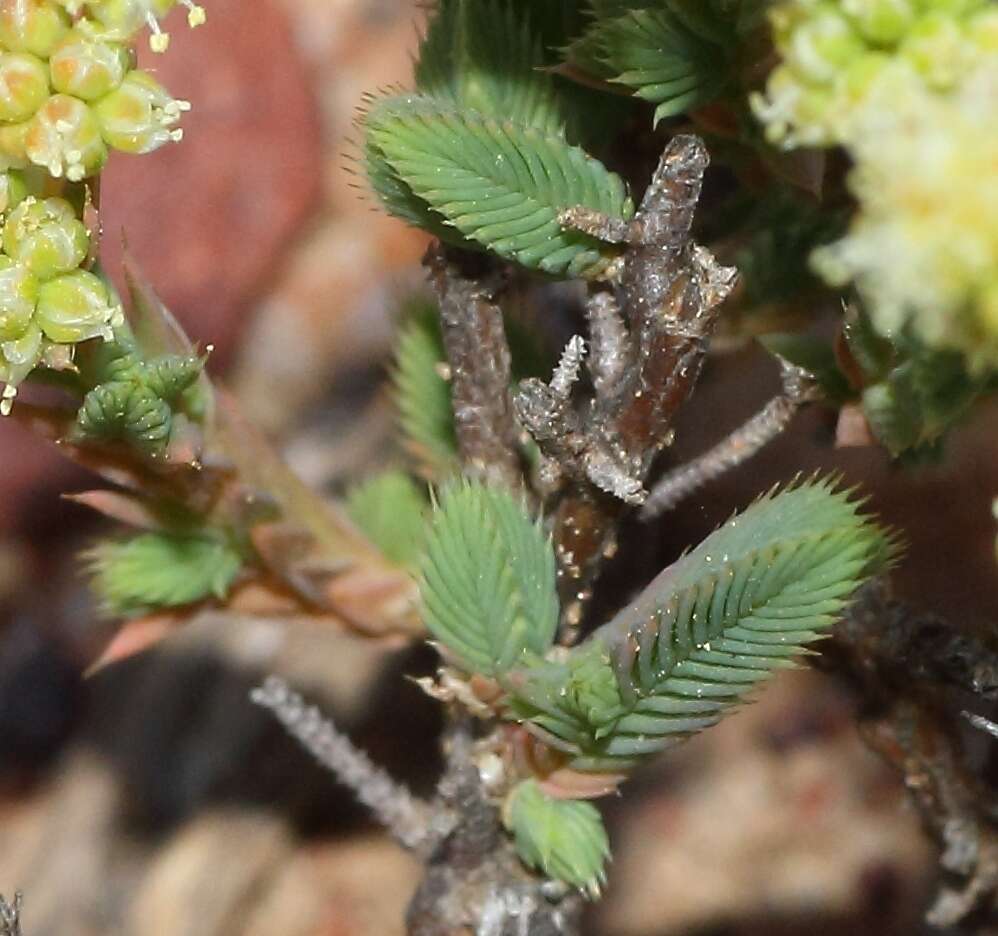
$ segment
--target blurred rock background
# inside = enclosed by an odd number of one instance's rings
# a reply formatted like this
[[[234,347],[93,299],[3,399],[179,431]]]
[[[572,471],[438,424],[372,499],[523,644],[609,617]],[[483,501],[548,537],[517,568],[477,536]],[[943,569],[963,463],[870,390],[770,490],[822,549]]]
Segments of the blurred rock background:
[[[402,933],[402,914],[419,869],[370,825],[345,794],[247,701],[248,690],[267,672],[280,672],[322,704],[380,762],[424,792],[433,786],[438,712],[405,677],[431,671],[431,653],[386,651],[321,628],[205,617],[162,648],[84,682],[79,675],[111,632],[90,605],[75,559],[97,522],[57,496],[87,480],[16,426],[0,422],[0,892],[25,891],[25,936],[264,936],[391,936]],[[349,160],[354,113],[363,92],[408,80],[417,2],[405,0],[210,0],[208,25],[192,33],[174,22],[172,52],[152,63],[173,93],[194,100],[184,143],[138,161],[113,159],[103,187],[106,265],[113,270],[122,238],[195,339],[215,345],[211,365],[310,482],[332,488],[376,457],[391,427],[378,390],[396,304],[418,285],[423,237],[382,215],[357,191]],[[781,677],[753,706],[653,766],[607,807],[616,847],[608,899],[589,922],[597,936],[915,933],[932,885],[933,858],[895,778],[858,740],[854,698],[831,677],[807,670]],[[808,414],[775,446],[672,518],[654,549],[645,537],[617,562],[654,573],[665,559],[772,482],[819,467],[839,467],[850,480],[866,480],[885,518],[905,528],[912,546],[899,578],[905,594],[967,627],[982,627],[998,606],[989,505],[998,488],[998,412],[958,435],[945,465],[900,475],[874,450],[831,451],[831,430],[819,413]],[[744,349],[714,362],[683,421],[675,458],[698,451],[747,416],[776,389],[776,375],[760,354]]]

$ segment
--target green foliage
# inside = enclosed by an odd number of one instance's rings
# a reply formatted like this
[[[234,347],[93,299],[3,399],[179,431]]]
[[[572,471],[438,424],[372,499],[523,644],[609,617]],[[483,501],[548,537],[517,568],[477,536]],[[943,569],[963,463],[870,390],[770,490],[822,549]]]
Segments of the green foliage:
[[[351,488],[347,493],[346,506],[351,519],[391,562],[405,566],[415,566],[423,550],[430,506],[418,485],[407,475],[398,471],[388,471],[371,478]]]
[[[662,4],[648,4],[643,8],[598,21],[589,34],[590,55],[605,66],[611,80],[632,88],[638,97],[656,104],[655,121],[680,114],[707,103],[720,95],[733,78],[727,57],[735,35],[724,17],[703,0],[663,0]]]
[[[555,799],[545,794],[535,780],[527,780],[517,785],[509,796],[504,817],[507,828],[513,835],[517,852],[524,863],[551,878],[581,889],[593,900],[598,896],[606,878],[605,866],[609,856],[609,840],[599,812],[591,803]]]
[[[457,448],[450,388],[439,370],[446,362],[436,310],[428,306],[411,314],[401,327],[397,341],[394,377],[395,400],[405,444],[427,475],[436,480],[452,475],[457,467]]]
[[[615,74],[605,60],[605,52],[603,46],[603,31],[609,23],[634,11],[644,10],[655,6],[655,0],[589,0],[590,23],[587,29],[574,39],[567,47],[565,53],[567,63],[581,72],[597,78],[608,80]]]
[[[776,303],[800,302],[801,297],[825,288],[809,266],[810,256],[815,247],[828,243],[842,234],[847,220],[842,211],[824,209],[810,198],[773,187],[752,198],[740,223],[742,244],[731,258],[744,284],[744,301],[750,308]],[[721,236],[729,237],[733,221],[728,216]]]
[[[572,755],[572,766],[582,771],[619,771],[713,724],[775,670],[787,666],[836,622],[854,591],[893,554],[892,539],[859,512],[859,506],[827,481],[811,481],[777,494],[772,492],[732,519],[667,569],[631,604],[561,662],[534,663],[512,673],[505,680],[520,716],[528,719],[549,742]]]
[[[467,481],[453,483],[442,490],[427,542],[420,584],[425,624],[456,664],[470,673],[497,676],[522,661],[527,654],[544,654],[553,642],[558,616],[554,554],[540,523],[531,521],[524,509],[508,492]]]
[[[862,376],[861,400],[865,416],[875,437],[894,457],[917,461],[938,456],[945,434],[963,417],[978,398],[990,389],[987,374],[971,376],[967,371],[966,360],[959,352],[929,348],[908,334],[890,342],[878,334],[864,310],[854,307],[849,310],[843,327],[849,353]]]
[[[369,184],[385,209],[393,216],[414,227],[420,228],[443,242],[462,247],[473,247],[454,228],[448,227],[444,219],[430,209],[429,205],[417,196],[407,184],[399,177],[369,134],[365,134],[363,149],[363,163]]]
[[[935,454],[945,433],[959,421],[984,389],[984,380],[968,376],[963,356],[958,352],[938,351],[912,346],[907,354],[895,363],[881,380],[865,388],[862,393],[863,408],[873,433],[893,456],[907,455],[916,457]]]
[[[187,535],[159,532],[142,534],[128,540],[99,543],[84,555],[93,577],[92,586],[107,613],[126,616],[184,605],[212,597],[223,600],[244,563],[240,553],[223,538],[205,535]]]
[[[203,371],[204,359],[196,355],[167,354],[144,360],[134,341],[125,331],[120,331],[113,342],[107,342],[96,350],[85,367],[84,376],[94,385],[86,394],[77,415],[76,433],[79,438],[91,440],[123,440],[149,456],[161,456],[169,444],[176,411],[183,408],[183,396],[196,382]]]
[[[581,205],[618,217],[631,217],[634,208],[622,180],[578,147],[569,146],[561,136],[469,110],[458,110],[421,95],[383,99],[373,106],[364,122],[369,140],[408,188],[468,239],[526,267],[557,275],[586,276],[598,275],[611,257],[608,248],[589,236],[562,229],[557,216],[566,209]]]
[[[539,33],[533,27],[530,16],[507,0],[441,0],[420,49],[416,70],[416,84],[420,93],[446,103],[456,109],[471,110],[557,135],[563,132],[565,120],[551,74],[540,69],[546,58]]]

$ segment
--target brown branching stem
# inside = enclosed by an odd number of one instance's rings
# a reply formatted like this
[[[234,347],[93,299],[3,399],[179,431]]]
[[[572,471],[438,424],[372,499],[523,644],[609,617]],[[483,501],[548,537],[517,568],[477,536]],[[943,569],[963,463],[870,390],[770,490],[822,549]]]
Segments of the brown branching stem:
[[[408,936],[577,936],[580,918],[581,897],[528,872],[517,857],[510,841],[502,832],[498,808],[487,798],[475,758],[471,725],[466,716],[454,716],[444,747],[448,765],[438,788],[436,807],[444,818],[439,824],[447,829],[428,860],[424,877],[411,902],[407,916]]]
[[[480,257],[435,244],[427,252],[424,262],[439,303],[443,340],[448,363],[457,440],[465,472],[469,476],[515,488],[521,485],[522,479],[517,449],[517,431],[510,398],[511,361],[501,309],[496,300],[502,286],[501,276]]]
[[[817,398],[817,389],[806,371],[782,361],[783,390],[758,412],[719,443],[701,456],[667,473],[655,485],[641,509],[640,515],[643,520],[653,519],[674,508],[685,499],[725,473],[750,459],[785,430],[801,407]]]
[[[589,367],[596,395],[581,412],[552,384],[525,380],[515,401],[517,413],[548,461],[547,475],[563,480],[551,509],[555,547],[559,558],[566,641],[571,641],[586,596],[604,558],[614,552],[616,527],[625,507],[643,504],[647,496],[644,485],[655,457],[671,440],[674,417],[689,395],[699,375],[720,306],[734,286],[736,271],[718,265],[710,253],[692,242],[690,230],[708,160],[704,143],[698,137],[678,136],[669,144],[633,220],[607,218],[581,207],[563,213],[562,224],[623,247],[602,282],[593,285],[588,310],[591,334]]]
[[[425,875],[409,907],[407,922],[409,936],[577,936],[582,898],[529,873],[518,860],[510,840],[502,833],[498,807],[487,798],[475,758],[475,746],[469,716],[454,714],[444,744],[447,765],[433,803],[421,801],[374,764],[316,708],[309,705],[283,681],[273,676],[251,694],[253,701],[272,712],[293,737],[348,788],[398,842],[421,857],[426,863]]]
[[[858,683],[867,702],[868,713],[861,726],[864,739],[900,773],[930,835],[937,841],[944,881],[927,921],[939,927],[962,926],[969,932],[992,933],[998,925],[998,822],[993,793],[969,768],[960,745],[956,714],[959,710],[948,697],[955,691],[993,699],[998,689],[998,655],[968,635],[956,632],[933,615],[920,614],[891,599],[880,582],[866,587],[836,633],[834,649],[845,669]]]
[[[323,766],[333,773],[394,837],[403,847],[419,851],[427,845],[433,828],[430,806],[422,802],[375,764],[313,706],[309,705],[280,678],[272,676],[250,694],[254,703],[269,710],[292,736]]]

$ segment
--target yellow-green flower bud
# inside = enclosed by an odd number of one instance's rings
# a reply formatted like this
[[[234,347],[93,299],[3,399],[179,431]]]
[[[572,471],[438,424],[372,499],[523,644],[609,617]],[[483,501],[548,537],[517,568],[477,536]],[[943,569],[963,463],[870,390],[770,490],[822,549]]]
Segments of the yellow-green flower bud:
[[[128,74],[119,88],[97,102],[94,109],[104,139],[109,146],[124,152],[137,154],[150,152],[171,141],[179,141],[184,133],[179,129],[170,129],[190,107],[188,102],[174,99],[148,72],[135,70]]]
[[[74,182],[95,174],[103,167],[107,157],[107,149],[101,137],[100,126],[92,110],[86,103],[68,95],[56,94],[49,99],[29,122],[25,137],[25,153],[32,162],[45,168],[55,178],[65,177]]]
[[[911,0],[843,0],[843,9],[852,18],[863,37],[872,43],[881,45],[896,43],[911,25],[917,15]]]
[[[0,0],[0,45],[12,52],[27,52],[46,59],[69,29],[69,18],[65,10],[49,0]]]
[[[71,204],[60,197],[41,200],[27,198],[10,214],[3,229],[3,249],[8,256],[23,264],[42,281],[74,270],[83,262],[89,249],[89,236],[85,226],[77,217]]]
[[[0,256],[0,342],[7,342],[22,338],[31,325],[38,297],[38,281],[26,267],[5,256]]]
[[[830,4],[822,8],[820,12],[798,26],[791,35],[785,58],[801,75],[815,82],[828,83],[834,80],[839,70],[853,58],[864,51],[864,45],[860,37],[841,13]]]
[[[98,38],[80,30],[73,30],[54,51],[49,61],[52,85],[56,91],[72,95],[86,101],[93,101],[105,95],[119,86],[131,64],[131,57],[127,48],[120,43]]]
[[[17,206],[28,195],[28,188],[23,176],[18,170],[10,170],[0,174],[0,214],[4,214]]]
[[[113,305],[106,286],[96,275],[85,271],[77,270],[41,284],[36,311],[36,321],[48,339],[61,343],[75,343],[97,337],[108,339],[112,336],[112,326],[121,323],[122,315],[120,307]]]
[[[0,56],[0,120],[8,122],[18,122],[26,120],[32,116],[50,95],[47,70],[43,61],[29,53],[7,53]]]

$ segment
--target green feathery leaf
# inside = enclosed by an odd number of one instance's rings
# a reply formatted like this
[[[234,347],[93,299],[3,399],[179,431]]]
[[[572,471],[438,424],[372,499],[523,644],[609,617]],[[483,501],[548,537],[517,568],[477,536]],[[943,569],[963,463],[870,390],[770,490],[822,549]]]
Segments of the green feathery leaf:
[[[107,613],[124,616],[188,604],[211,597],[224,598],[243,565],[243,557],[223,538],[204,536],[190,536],[161,533],[145,533],[128,540],[98,543],[84,555],[94,579],[93,587]]]
[[[661,6],[633,10],[621,16],[598,22],[592,40],[599,48],[598,56],[610,70],[613,81],[631,87],[638,97],[656,104],[655,121],[679,114],[706,103],[719,96],[732,77],[726,51],[734,44],[733,32],[727,23],[702,0],[663,0]]]
[[[504,681],[518,710],[553,744],[573,756],[571,766],[582,771],[617,772],[717,722],[773,671],[788,666],[838,620],[854,591],[895,551],[892,539],[859,512],[859,505],[827,481],[811,481],[776,494],[771,492],[707,537],[700,545],[663,571],[634,602],[570,654],[568,661],[539,663],[510,673]]]
[[[420,93],[462,111],[470,110],[556,135],[563,133],[565,120],[551,74],[539,69],[545,62],[545,53],[528,11],[507,0],[441,0],[421,46],[416,69],[416,85]]]
[[[450,387],[439,371],[446,361],[435,307],[429,306],[412,313],[399,331],[394,372],[394,395],[405,445],[426,475],[432,479],[443,479],[455,473],[458,463],[457,447]]]
[[[407,475],[399,471],[388,471],[371,478],[353,487],[347,492],[346,505],[349,516],[389,561],[402,566],[416,566],[423,549],[429,516],[429,504],[419,486]]]
[[[426,626],[457,664],[469,672],[496,676],[522,661],[526,654],[544,654],[552,643],[557,625],[558,611],[553,550],[539,522],[531,521],[524,508],[508,492],[467,481],[450,484],[441,494],[427,542],[420,585]]]
[[[599,811],[591,803],[553,798],[543,793],[536,780],[526,780],[517,785],[510,794],[504,813],[505,826],[512,833],[518,855],[524,863],[550,878],[580,889],[591,899],[597,898],[606,879],[605,866],[610,854],[608,837]]]
[[[562,228],[557,218],[562,211],[580,204],[615,217],[630,218],[634,210],[623,181],[578,147],[569,146],[560,136],[469,111],[457,111],[426,97],[407,96],[383,100],[369,112],[365,127],[372,143],[407,186],[465,236],[506,259],[555,275],[596,276],[611,259],[610,249],[593,238]]]

